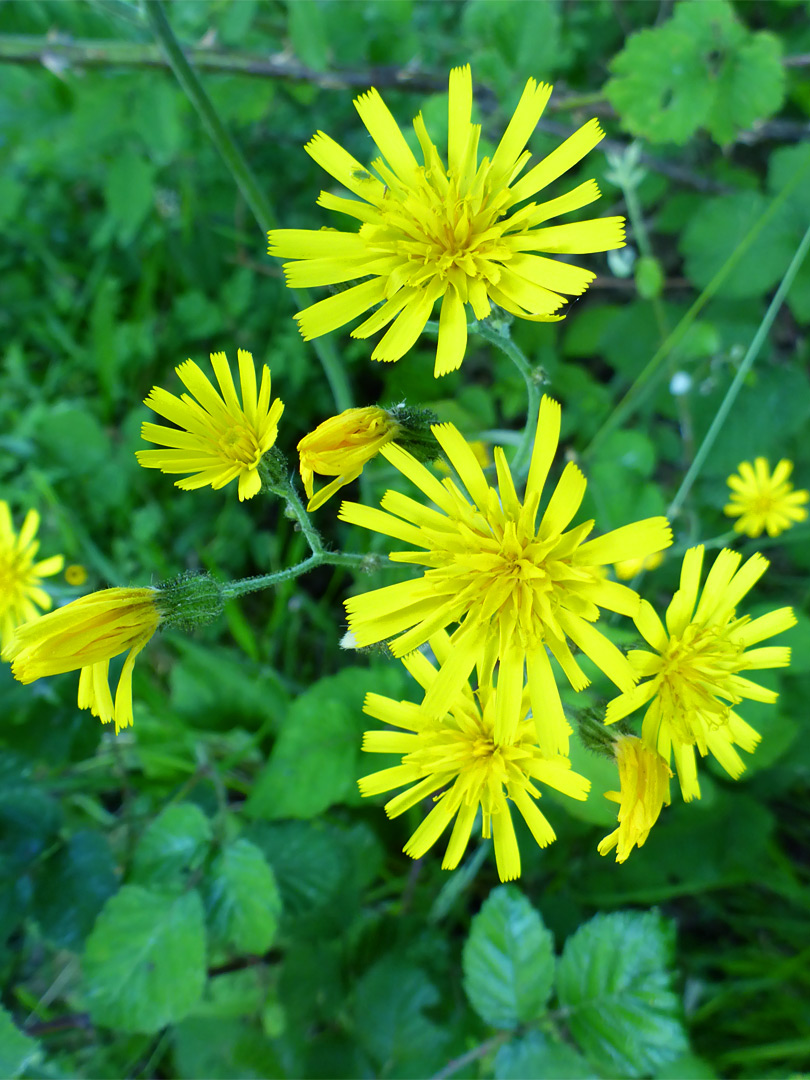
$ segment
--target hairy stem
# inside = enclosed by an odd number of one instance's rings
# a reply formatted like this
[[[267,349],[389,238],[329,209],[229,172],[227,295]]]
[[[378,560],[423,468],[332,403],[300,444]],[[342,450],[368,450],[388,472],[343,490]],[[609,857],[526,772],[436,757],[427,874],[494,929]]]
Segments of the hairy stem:
[[[508,327],[502,330],[497,329],[487,322],[477,322],[469,328],[500,349],[513,362],[524,378],[527,391],[527,418],[525,427],[516,451],[510,463],[511,472],[516,479],[527,472],[536,434],[536,428],[541,394],[540,390],[542,374],[541,369],[532,368],[523,352],[511,337]]]

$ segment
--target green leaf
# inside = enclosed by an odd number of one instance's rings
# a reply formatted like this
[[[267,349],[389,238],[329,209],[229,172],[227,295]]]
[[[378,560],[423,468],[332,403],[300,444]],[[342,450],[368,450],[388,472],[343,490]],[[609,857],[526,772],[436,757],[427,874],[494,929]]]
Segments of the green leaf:
[[[225,847],[213,862],[206,898],[212,932],[240,953],[264,953],[275,938],[281,907],[281,901],[274,875],[260,849],[246,839],[241,838]]]
[[[152,207],[154,198],[154,167],[140,155],[126,149],[117,156],[107,170],[105,188],[105,195],[108,212],[117,232],[119,241],[123,244],[130,243]]]
[[[103,908],[87,941],[83,961],[88,1009],[95,1024],[125,1032],[152,1033],[185,1017],[201,997],[206,980],[206,948],[202,901],[196,890],[173,897],[133,885],[125,885]]]
[[[653,1073],[686,1050],[687,1044],[681,1021],[681,1003],[671,987],[674,938],[673,927],[655,912],[642,913],[623,911],[594,917],[567,940],[557,971],[557,991],[561,1005],[566,1009],[568,1025],[579,1045],[598,1070],[604,1074],[635,1077]]]
[[[135,850],[131,875],[133,882],[146,885],[181,885],[187,876],[201,865],[209,849],[212,834],[210,821],[199,807],[191,803],[180,803],[166,807],[146,829]]]
[[[18,1076],[31,1065],[35,1064],[42,1056],[42,1051],[39,1043],[19,1030],[14,1023],[10,1014],[0,1006],[0,1076],[12,1078]]]
[[[638,293],[644,299],[651,299],[661,295],[664,282],[664,274],[660,262],[654,256],[642,256],[637,261],[634,268],[634,277]]]
[[[704,288],[721,268],[738,245],[769,207],[771,199],[755,191],[746,191],[705,200],[689,222],[680,238],[679,249],[684,257],[686,274],[698,288]],[[765,226],[719,288],[717,296],[733,298],[752,298],[761,296],[780,280],[794,252],[796,242],[784,214],[778,214]]]
[[[118,884],[113,857],[105,837],[96,831],[80,830],[72,835],[67,842],[42,868],[38,877],[34,905],[36,916],[46,937],[58,947],[75,949],[86,937],[105,901],[116,891]]]
[[[686,0],[676,5],[673,17],[658,28],[646,28],[632,35],[609,65],[613,76],[605,87],[607,97],[620,114],[624,128],[653,142],[685,143],[700,127],[706,127],[717,143],[728,144],[739,131],[779,111],[784,97],[785,78],[778,39],[765,32],[751,32],[739,21],[729,0],[703,0],[698,4]]]
[[[172,1034],[174,1046],[174,1059],[178,1077],[190,1080],[206,1077],[216,1080],[261,1080],[267,1077],[278,1077],[286,1074],[272,1046],[259,1027],[240,1018],[229,1019],[190,1017],[178,1024]]]
[[[432,1075],[442,1063],[441,1056],[448,1034],[424,1015],[424,1010],[435,1006],[441,1001],[438,991],[422,970],[403,962],[401,958],[392,954],[383,958],[365,973],[355,987],[354,1010],[358,1040],[379,1066],[379,1074],[407,1077]]]
[[[464,989],[473,1007],[485,1022],[496,1028],[514,1028],[541,1015],[550,994],[554,975],[554,957],[552,936],[527,898],[514,886],[501,886],[493,890],[472,922],[471,930],[463,951]]]
[[[524,1037],[512,1040],[500,1047],[494,1062],[495,1080],[590,1080],[594,1075],[594,1071],[585,1058],[567,1044],[538,1032],[531,1032]]]
[[[374,763],[361,750],[362,733],[370,724],[362,709],[365,694],[370,690],[390,695],[398,694],[402,685],[401,673],[391,666],[374,668],[348,667],[336,675],[322,679],[297,699],[290,708],[268,764],[258,777],[245,805],[246,815],[272,820],[283,818],[311,818],[319,815],[335,803],[356,804],[360,802],[356,781],[365,772],[373,771]]]
[[[1,751],[0,756],[0,856],[19,867],[28,864],[38,857],[60,826],[61,814],[58,802],[28,778],[32,766],[26,758],[8,751]]]
[[[297,0],[287,0],[287,27],[289,38],[296,56],[306,65],[316,71],[323,71],[327,68],[329,60],[328,41],[324,16],[319,0],[313,0],[303,5]]]

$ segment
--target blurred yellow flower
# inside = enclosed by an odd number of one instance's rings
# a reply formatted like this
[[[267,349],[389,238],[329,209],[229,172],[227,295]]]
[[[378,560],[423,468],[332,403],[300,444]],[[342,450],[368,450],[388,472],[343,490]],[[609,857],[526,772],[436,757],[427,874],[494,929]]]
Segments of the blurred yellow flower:
[[[744,671],[787,666],[791,660],[789,647],[749,647],[789,628],[797,622],[790,607],[784,607],[753,620],[736,614],[736,607],[769,566],[768,560],[756,553],[740,568],[741,554],[723,548],[715,560],[699,598],[704,547],[689,548],[684,557],[679,588],[666,611],[666,628],[648,602],[643,600],[633,621],[653,651],[633,650],[628,658],[637,676],[645,681],[609,702],[605,723],[618,722],[650,701],[642,726],[642,741],[669,762],[673,756],[684,800],[700,797],[694,747],[705,757],[710,751],[730,776],[736,780],[746,768],[734,745],[752,753],[761,736],[733,710],[744,699],[773,703],[778,695],[739,674]]]
[[[116,732],[132,723],[132,672],[136,657],[157,630],[162,617],[157,604],[158,590],[151,588],[112,588],[86,595],[32,622],[19,627],[2,651],[2,659],[11,661],[13,675],[22,683],[29,683],[43,677],[80,669],[78,708],[88,709],[104,723],[114,721]],[[129,649],[119,680],[114,702],[111,694],[108,675],[110,659]]]
[[[219,386],[219,392],[196,363],[190,359],[174,369],[191,394],[182,394],[180,398],[159,387],[153,387],[145,401],[149,408],[178,426],[173,428],[147,422],[142,425],[141,438],[170,448],[135,452],[140,465],[171,474],[190,473],[188,477],[175,482],[183,491],[209,486],[217,490],[238,477],[239,500],[249,499],[261,490],[259,462],[276,441],[283,404],[278,398],[271,402],[271,381],[269,368],[264,365],[259,391],[252,354],[240,348],[238,356],[242,400],[240,404],[225,352],[212,353],[210,358]]]
[[[597,848],[602,856],[617,848],[616,862],[624,862],[630,854],[634,846],[643,846],[664,805],[670,805],[669,779],[673,775],[665,759],[655,750],[651,749],[635,736],[619,736],[616,741],[615,752],[619,772],[620,792],[606,792],[604,797],[620,804],[618,815],[619,827],[601,841]]]
[[[366,463],[379,452],[382,447],[397,437],[400,426],[390,413],[376,406],[351,408],[322,422],[316,429],[302,438],[298,445],[301,478],[309,501],[307,507],[310,512],[319,508],[342,487],[358,477]],[[335,476],[334,480],[315,494],[313,480],[315,475]]]
[[[794,490],[788,479],[793,469],[793,463],[786,459],[781,459],[771,475],[768,459],[758,456],[752,465],[747,461],[741,462],[736,473],[728,477],[727,482],[731,490],[730,501],[723,509],[727,516],[740,518],[734,525],[735,530],[754,538],[766,531],[773,538],[797,523],[807,519],[809,511],[803,507],[810,499],[810,493],[806,490]]]
[[[633,578],[641,571],[650,571],[656,569],[663,561],[665,556],[663,552],[657,552],[643,558],[625,560],[618,562],[614,565],[614,570],[617,577],[621,580],[629,580]]]
[[[287,229],[269,232],[269,254],[294,260],[284,266],[288,286],[296,289],[368,279],[296,313],[300,331],[306,341],[330,332],[381,304],[351,335],[363,339],[391,324],[372,353],[372,360],[397,361],[411,349],[423,331],[437,300],[442,300],[434,376],[454,371],[462,364],[467,342],[467,304],[478,321],[489,316],[492,303],[521,318],[551,322],[567,296],[582,295],[596,274],[572,264],[533,253],[576,254],[610,250],[624,245],[624,219],[616,216],[548,227],[548,220],[588,205],[601,196],[593,179],[547,202],[523,204],[580,162],[605,135],[593,118],[520,178],[532,156],[525,148],[551,95],[551,86],[529,79],[515,111],[492,157],[479,158],[480,125],[471,123],[473,97],[471,71],[468,65],[449,72],[448,147],[445,161],[430,138],[421,113],[412,122],[423,156],[420,164],[376,88],[361,95],[353,103],[381,155],[371,164],[376,176],[327,135],[318,131],[305,148],[312,158],[347,190],[351,198],[322,191],[317,203],[361,222],[358,232]]]
[[[464,855],[479,807],[482,813],[482,837],[493,837],[498,873],[503,882],[519,877],[522,865],[509,804],[518,810],[540,848],[555,840],[555,832],[534,801],[542,796],[537,781],[580,801],[586,798],[591,782],[571,770],[569,758],[559,755],[543,756],[536,744],[534,722],[529,715],[530,703],[527,689],[512,703],[516,713],[511,740],[499,744],[495,737],[498,689],[493,685],[492,666],[480,666],[475,694],[466,684],[453,700],[446,716],[436,719],[420,705],[368,693],[363,711],[399,730],[365,732],[362,749],[369,752],[402,755],[402,764],[370,774],[358,782],[362,795],[370,796],[408,785],[407,789],[388,801],[384,810],[393,819],[432,795],[435,806],[409,839],[403,851],[414,859],[422,858],[455,819],[442,867],[452,871]],[[407,669],[426,691],[436,682],[437,669],[423,654],[416,652],[402,659]],[[445,632],[432,636],[429,642],[439,663],[448,663],[453,646]]]
[[[551,651],[574,689],[581,690],[589,683],[568,645],[569,639],[624,691],[637,681],[626,658],[614,644],[593,626],[602,608],[633,616],[640,602],[637,592],[603,577],[602,567],[623,558],[642,557],[671,544],[670,524],[662,516],[637,522],[585,542],[595,524],[591,520],[569,529],[582,501],[587,481],[575,463],[567,464],[538,524],[536,519],[543,490],[558,446],[561,413],[556,401],[543,397],[523,503],[519,499],[502,448],[493,449],[499,489],[491,488],[470,446],[452,424],[433,425],[432,431],[469,495],[452,478],[441,480],[395,443],[380,452],[440,509],[429,508],[393,489],[385,493],[380,510],[344,501],[339,519],[395,538],[419,549],[390,553],[392,561],[429,567],[422,576],[353,597],[346,602],[350,630],[357,648],[389,639],[394,655],[400,657],[421,646],[436,630],[460,623],[452,638],[453,654],[426,696],[424,708],[435,717],[446,714],[484,651],[500,659],[495,739],[499,743],[511,742],[526,669],[539,746],[546,756],[567,752],[569,731],[547,650]]]
[[[6,501],[0,499],[0,645],[5,644],[19,625],[40,617],[41,610],[48,611],[52,605],[51,597],[41,586],[41,579],[59,573],[64,565],[63,555],[56,555],[40,561],[34,561],[40,546],[36,536],[40,520],[39,514],[33,508],[28,511],[18,535],[14,530],[9,507]]]
[[[487,468],[494,462],[488,451],[487,444],[480,440],[475,440],[468,443],[469,447],[473,453],[476,460],[483,470]],[[437,471],[447,476],[451,475],[451,468],[442,457],[434,462]]]
[[[64,574],[67,584],[76,587],[83,585],[87,581],[88,575],[86,568],[82,565],[78,564],[70,564],[65,569]]]

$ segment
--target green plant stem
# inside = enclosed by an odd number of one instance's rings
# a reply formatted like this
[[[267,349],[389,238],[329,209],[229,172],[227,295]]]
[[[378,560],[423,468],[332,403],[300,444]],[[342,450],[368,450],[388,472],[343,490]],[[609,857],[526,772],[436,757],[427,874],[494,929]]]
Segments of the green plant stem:
[[[162,0],[147,0],[143,7],[147,19],[166,56],[178,82],[197,112],[203,124],[254,216],[263,234],[274,228],[278,222],[275,213],[241,151],[225,127],[207,93],[178,42],[166,16]],[[342,411],[351,407],[352,400],[347,378],[330,339],[316,339],[313,344],[329,384],[337,408]],[[311,298],[305,290],[291,290],[299,310],[311,305]]]
[[[669,517],[676,516],[699,475],[722,427],[756,358],[770,330],[776,316],[810,247],[810,225],[800,242],[775,294],[724,397],[688,471],[669,506],[667,513]]]
[[[534,443],[541,395],[540,391],[542,374],[540,369],[533,369],[523,352],[511,337],[508,327],[500,331],[487,322],[477,322],[470,327],[471,331],[478,334],[497,347],[514,363],[524,379],[527,391],[527,415],[526,424],[518,447],[510,463],[510,468],[514,478],[518,478],[527,472]]]
[[[263,590],[295,578],[322,565],[329,565],[371,571],[387,565],[389,561],[385,556],[366,555],[353,553],[323,551],[312,555],[298,564],[270,574],[240,579],[226,583],[222,588],[223,599],[227,601],[257,591]]]
[[[431,1080],[445,1080],[467,1066],[491,1053],[510,1040],[516,1035],[514,1031],[502,1031],[491,1037],[477,1046],[449,1062],[448,1064],[433,1076]]]
[[[718,291],[740,260],[806,174],[810,165],[805,164],[794,175],[740,242],[732,253],[659,347],[651,359],[596,433],[581,455],[583,459],[590,458],[604,441],[606,437],[638,409],[653,386],[661,368],[672,352],[681,342],[701,312]]]

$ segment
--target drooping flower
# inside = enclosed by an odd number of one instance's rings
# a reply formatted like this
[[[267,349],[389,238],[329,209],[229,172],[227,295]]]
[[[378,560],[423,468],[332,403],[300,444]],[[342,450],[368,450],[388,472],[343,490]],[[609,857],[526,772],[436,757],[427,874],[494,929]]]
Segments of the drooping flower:
[[[366,463],[398,435],[401,426],[390,412],[375,406],[349,409],[326,420],[299,441],[298,448],[301,478],[309,501],[307,507],[310,512],[319,508],[340,488],[358,477]],[[314,476],[316,474],[336,477],[316,494],[314,490]]]
[[[747,461],[741,462],[736,473],[728,477],[727,482],[731,490],[730,501],[723,509],[727,516],[738,517],[733,529],[755,539],[766,531],[773,538],[797,523],[807,519],[808,511],[804,506],[810,499],[810,493],[806,490],[794,490],[789,478],[794,464],[786,459],[781,459],[771,475],[768,459],[758,456],[752,465]]]
[[[296,314],[305,341],[332,331],[381,304],[351,335],[362,339],[390,326],[372,353],[372,360],[397,361],[413,346],[424,328],[438,299],[442,302],[434,376],[457,370],[463,360],[467,338],[467,304],[478,321],[489,316],[492,302],[524,320],[553,321],[566,296],[580,296],[596,276],[590,271],[534,253],[575,254],[603,251],[624,246],[624,218],[614,217],[548,226],[549,220],[593,203],[601,194],[593,179],[549,201],[525,203],[584,158],[605,135],[594,118],[521,177],[532,155],[524,149],[551,95],[551,86],[529,79],[516,109],[492,157],[479,158],[480,125],[472,123],[472,79],[469,65],[451,70],[449,79],[448,148],[445,161],[431,140],[420,112],[413,122],[423,161],[418,161],[376,88],[358,97],[353,103],[380,153],[368,169],[322,131],[317,132],[305,148],[312,158],[347,190],[351,198],[322,191],[317,203],[362,222],[357,233],[334,230],[275,230],[269,233],[269,254],[295,260],[284,265],[287,284],[296,289],[367,279]]]
[[[363,749],[368,752],[402,755],[401,764],[368,775],[358,782],[362,795],[369,796],[408,786],[385,805],[386,814],[393,819],[431,795],[436,804],[408,841],[403,851],[414,859],[423,857],[455,819],[442,867],[454,870],[465,852],[479,807],[482,813],[482,837],[493,837],[498,873],[503,882],[520,876],[520,855],[509,803],[519,811],[540,848],[555,840],[555,832],[535,802],[541,796],[538,781],[577,800],[585,800],[591,782],[571,770],[569,758],[559,755],[544,756],[536,745],[534,720],[527,716],[530,706],[527,688],[513,703],[515,711],[512,739],[500,744],[495,737],[498,690],[493,684],[493,666],[484,662],[478,669],[478,689],[474,694],[467,683],[452,699],[447,714],[438,719],[420,705],[407,701],[398,701],[369,692],[363,711],[399,730],[371,731],[364,734]],[[437,669],[423,654],[416,652],[402,659],[410,674],[428,691],[437,678]],[[448,634],[442,632],[431,637],[430,644],[439,663],[448,663],[452,648]]]
[[[258,463],[276,441],[279,421],[284,407],[279,399],[271,400],[271,381],[269,367],[263,366],[261,384],[257,391],[256,372],[252,354],[240,348],[238,358],[242,399],[240,403],[225,353],[212,353],[210,358],[219,386],[219,392],[196,363],[190,359],[174,369],[190,393],[178,396],[154,386],[145,400],[147,407],[178,426],[173,428],[147,422],[142,425],[141,437],[169,449],[137,451],[136,456],[140,464],[170,474],[192,474],[174,483],[184,491],[209,486],[217,490],[238,477],[239,500],[250,499],[262,489]]]
[[[744,698],[772,704],[779,695],[755,683],[740,673],[759,669],[788,666],[791,649],[777,646],[750,648],[765,639],[790,628],[796,621],[791,608],[783,607],[753,620],[736,614],[737,605],[767,569],[769,563],[760,553],[752,556],[740,567],[741,555],[726,548],[718,554],[699,596],[704,550],[702,545],[685,552],[679,587],[666,611],[666,628],[648,602],[642,601],[634,620],[639,631],[653,651],[633,650],[627,656],[637,676],[644,680],[609,703],[605,723],[617,722],[649,702],[642,726],[642,740],[668,762],[674,758],[683,797],[687,801],[700,796],[694,748],[704,757],[710,752],[732,778],[737,779],[746,768],[734,745],[752,753],[761,736],[733,710]]]
[[[41,586],[41,579],[61,572],[64,562],[63,555],[55,555],[43,560],[35,561],[40,545],[36,537],[41,517],[33,508],[28,511],[18,535],[14,530],[9,507],[6,501],[0,500],[0,645],[6,644],[17,626],[40,617],[41,610],[48,611],[52,604],[51,597]]]
[[[656,569],[663,561],[665,556],[663,552],[657,552],[649,556],[642,558],[625,560],[618,562],[614,565],[614,570],[617,577],[621,580],[629,580],[633,578],[641,571],[650,571]]]
[[[669,781],[672,775],[666,760],[655,750],[651,749],[635,736],[618,736],[615,745],[615,754],[619,772],[620,792],[606,792],[604,797],[620,804],[618,815],[619,827],[601,841],[597,848],[602,856],[617,848],[616,861],[621,863],[625,861],[635,846],[643,846],[664,805],[670,805]]]
[[[88,709],[104,723],[114,721],[116,733],[133,722],[131,679],[135,659],[154,634],[161,620],[161,612],[158,604],[159,590],[152,588],[113,588],[86,595],[32,622],[21,625],[2,651],[3,660],[11,661],[13,674],[21,683],[29,683],[43,677],[80,669],[78,708]],[[108,676],[110,659],[128,650],[113,702]]]
[[[386,491],[380,510],[344,501],[338,517],[412,545],[418,550],[391,552],[392,561],[429,567],[422,576],[353,597],[346,602],[351,636],[358,647],[388,640],[395,656],[401,657],[422,645],[438,629],[459,623],[452,637],[453,652],[426,696],[424,708],[436,718],[447,712],[484,650],[500,659],[496,742],[511,742],[526,669],[539,746],[547,756],[567,751],[569,733],[547,648],[576,691],[589,683],[568,645],[568,638],[623,690],[629,690],[637,680],[624,654],[593,626],[602,608],[633,616],[640,597],[625,585],[605,579],[602,567],[624,558],[642,557],[671,544],[670,524],[662,517],[636,522],[586,542],[595,524],[591,520],[569,529],[584,496],[587,480],[574,463],[567,464],[538,524],[538,507],[560,438],[560,406],[544,396],[523,502],[519,500],[502,448],[493,450],[499,489],[490,486],[470,446],[452,424],[435,425],[432,430],[468,494],[450,477],[441,481],[395,443],[380,452],[437,506],[432,509],[395,490]]]

